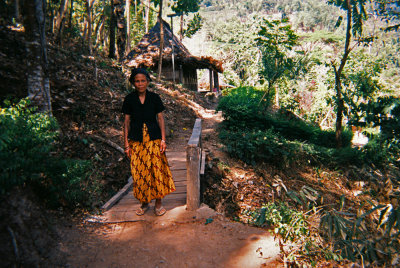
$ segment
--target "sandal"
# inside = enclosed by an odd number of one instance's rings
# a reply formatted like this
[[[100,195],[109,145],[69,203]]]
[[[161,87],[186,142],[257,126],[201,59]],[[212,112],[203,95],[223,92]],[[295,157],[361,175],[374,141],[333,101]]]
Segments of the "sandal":
[[[147,210],[149,209],[149,205],[147,204],[146,206],[142,207],[142,206],[137,209],[136,212],[137,215],[140,216],[144,215]]]
[[[160,208],[156,208],[155,206],[154,211],[154,212],[156,216],[161,216],[163,215],[167,212],[165,208],[161,206]]]

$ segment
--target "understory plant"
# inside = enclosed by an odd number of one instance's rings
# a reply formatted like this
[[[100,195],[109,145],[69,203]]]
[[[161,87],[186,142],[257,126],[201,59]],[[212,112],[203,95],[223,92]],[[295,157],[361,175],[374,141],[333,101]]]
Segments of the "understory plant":
[[[4,107],[0,111],[0,196],[4,196],[15,187],[30,187],[45,203],[54,208],[62,206],[71,208],[82,207],[90,207],[96,192],[99,186],[90,178],[94,175],[90,161],[66,159],[61,155],[57,156],[54,152],[58,133],[58,125],[55,118],[45,113],[37,113],[35,107],[31,107],[28,99],[24,99],[13,105],[9,102],[5,102]]]
[[[223,113],[224,120],[220,134],[221,141],[225,144],[227,151],[231,154],[250,164],[254,164],[258,162],[276,161],[276,163],[285,164],[301,161],[307,161],[307,163],[337,165],[348,162],[347,164],[355,164],[361,156],[358,150],[349,147],[352,136],[350,131],[344,131],[344,143],[348,147],[338,150],[335,149],[335,132],[322,130],[319,127],[301,120],[291,113],[286,111],[274,111],[270,109],[263,91],[250,87],[241,87],[223,92],[225,96],[220,101],[218,107]]]
[[[258,210],[252,212],[253,223],[257,226],[269,228],[280,246],[282,258],[285,263],[297,267],[312,267],[319,263],[332,261],[341,263],[356,262],[366,266],[399,266],[400,250],[400,208],[390,204],[380,204],[370,201],[364,206],[359,206],[356,212],[343,210],[342,204],[337,208],[316,203],[318,192],[309,187],[303,187],[299,192],[288,191],[288,197],[304,208],[312,208],[305,212],[296,209],[294,204],[280,201],[267,203]]]

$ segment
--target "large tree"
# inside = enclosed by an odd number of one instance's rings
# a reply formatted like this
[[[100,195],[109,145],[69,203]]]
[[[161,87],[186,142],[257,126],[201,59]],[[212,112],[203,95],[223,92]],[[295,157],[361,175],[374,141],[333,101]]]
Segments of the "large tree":
[[[117,22],[116,19],[114,3],[114,0],[110,0],[110,17],[109,40],[109,52],[108,57],[111,58],[115,58],[115,31]]]
[[[180,25],[180,38],[181,42],[183,38],[183,16],[188,14],[189,13],[194,12],[198,12],[200,7],[199,6],[199,2],[201,1],[195,0],[174,0],[174,4],[172,7],[172,9],[175,13],[180,15],[181,22]]]
[[[159,8],[158,21],[160,28],[160,40],[159,55],[158,70],[157,81],[160,81],[161,77],[162,69],[162,63],[164,44],[164,32],[162,16],[163,0],[159,0]]]
[[[50,87],[47,64],[48,66],[45,27],[45,0],[25,0],[23,6],[23,12],[25,32],[27,58],[27,82],[28,96],[31,100],[33,105],[38,107],[39,111],[51,113],[51,106]]]
[[[298,37],[287,22],[287,19],[270,21],[263,18],[260,28],[261,28],[256,39],[258,46],[262,54],[262,68],[260,75],[267,81],[267,90],[265,95],[269,96],[270,92],[275,88],[275,104],[279,107],[279,98],[278,91],[275,87],[276,83],[285,76],[290,74],[290,70],[295,67],[295,62],[292,56],[288,55],[296,44]]]
[[[127,34],[125,16],[125,2],[122,0],[114,0],[114,13],[116,17],[117,25],[117,42],[118,54],[118,58],[120,61],[124,58],[126,49],[126,40]]]
[[[55,34],[56,38],[57,41],[60,42],[62,41],[62,31],[64,23],[65,16],[68,8],[69,0],[61,0],[59,9],[55,18],[55,21],[53,30],[53,34]]]
[[[367,13],[365,8],[366,0],[328,0],[328,3],[339,7],[346,11],[347,17],[347,21],[345,33],[345,42],[342,54],[338,62],[336,60],[332,60],[331,64],[335,74],[336,107],[336,121],[335,125],[336,129],[336,144],[337,148],[341,148],[343,144],[342,141],[343,121],[344,105],[343,93],[342,78],[344,69],[350,53],[352,49],[351,43],[353,35],[359,39],[355,41],[362,42],[368,39],[362,39],[363,27],[363,22],[368,18]],[[341,16],[338,20],[339,24],[342,20]]]

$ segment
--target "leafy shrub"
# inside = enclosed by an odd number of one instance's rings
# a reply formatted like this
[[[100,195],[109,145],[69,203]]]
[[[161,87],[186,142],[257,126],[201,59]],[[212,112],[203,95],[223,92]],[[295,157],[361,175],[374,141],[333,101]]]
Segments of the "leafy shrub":
[[[328,240],[332,251],[338,252],[342,257],[354,261],[361,259],[366,264],[382,265],[383,264],[396,263],[399,257],[399,253],[398,249],[400,245],[399,241],[400,229],[400,208],[395,208],[390,204],[380,205],[375,206],[358,217],[354,214],[346,212],[337,211],[334,209],[324,211],[320,221],[321,230],[328,236]],[[366,230],[366,218],[375,211],[379,211],[379,220],[377,223],[377,229],[381,234]]]
[[[90,200],[88,200],[89,193],[94,190],[97,186],[88,180],[91,167],[89,161],[62,159],[51,155],[57,135],[58,124],[54,118],[44,113],[35,113],[35,108],[29,107],[29,101],[25,99],[14,105],[10,106],[10,103],[4,103],[9,108],[1,108],[0,115],[0,195],[5,195],[11,188],[19,186],[27,186],[32,187],[39,196],[52,207],[65,206],[73,207],[77,205],[90,206]]]
[[[267,129],[273,128],[276,133],[289,140],[295,140],[312,143],[318,145],[330,148],[334,148],[336,143],[334,131],[323,131],[318,127],[296,118],[290,120],[285,116],[280,116],[279,114],[273,115],[267,111],[268,104],[265,97],[261,102],[264,92],[251,87],[240,87],[224,92],[225,96],[219,101],[218,110],[223,111],[224,121],[224,128],[232,130],[260,130],[264,131]],[[344,146],[349,146],[352,138],[352,131],[343,131],[343,142]]]
[[[269,104],[259,100],[263,98],[263,92],[251,87],[241,87],[224,91],[224,95],[219,104],[218,109],[223,111],[224,118],[223,127],[220,133],[220,138],[225,145],[227,150],[230,154],[239,158],[248,163],[253,164],[260,161],[267,161],[282,165],[286,165],[292,162],[303,161],[313,164],[318,164],[323,163],[329,165],[334,164],[358,164],[361,157],[359,150],[348,147],[340,150],[335,150],[335,133],[332,131],[323,131],[318,127],[295,118],[290,120],[281,115],[272,115],[266,111]],[[349,145],[353,134],[349,131],[344,131],[344,144]]]
[[[273,230],[274,234],[279,234],[283,240],[283,242],[290,241],[295,241],[301,236],[307,235],[309,232],[308,228],[308,224],[305,217],[303,213],[290,208],[287,204],[283,203],[269,203],[262,207],[259,213],[255,214],[255,219],[254,223],[259,226],[265,225],[273,226]]]

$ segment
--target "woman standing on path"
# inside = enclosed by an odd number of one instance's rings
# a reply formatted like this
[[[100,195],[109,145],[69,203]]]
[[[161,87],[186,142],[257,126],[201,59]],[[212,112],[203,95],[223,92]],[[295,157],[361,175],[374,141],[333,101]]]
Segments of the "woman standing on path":
[[[141,206],[135,213],[141,217],[149,208],[149,203],[156,198],[154,212],[157,216],[161,216],[166,213],[166,209],[162,207],[161,199],[168,194],[175,191],[175,187],[165,154],[166,149],[165,130],[163,111],[165,108],[158,94],[146,90],[151,79],[147,71],[143,69],[133,69],[129,80],[134,86],[136,90],[127,95],[123,103],[122,110],[124,114],[124,136],[125,152],[130,159],[130,164],[133,181],[133,195],[141,202]]]

